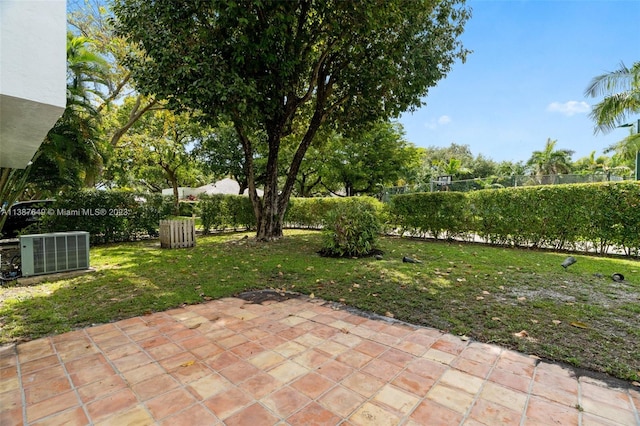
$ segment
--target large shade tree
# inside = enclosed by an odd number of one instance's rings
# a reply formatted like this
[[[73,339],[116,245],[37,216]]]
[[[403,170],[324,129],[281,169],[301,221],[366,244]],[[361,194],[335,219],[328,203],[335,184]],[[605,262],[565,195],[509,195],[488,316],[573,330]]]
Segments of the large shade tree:
[[[420,106],[429,89],[445,76],[457,59],[464,59],[467,53],[458,39],[470,14],[463,0],[402,0],[368,1],[300,0],[296,1],[242,0],[231,2],[219,0],[155,0],[115,0],[113,9],[117,19],[117,30],[140,47],[144,54],[130,57],[133,74],[142,92],[166,98],[172,107],[179,106],[201,110],[212,122],[222,118],[232,122],[243,147],[249,191],[257,221],[257,239],[271,240],[282,236],[282,222],[301,162],[316,133],[323,125],[332,124],[346,127],[396,116],[401,112]],[[300,140],[280,186],[278,179],[280,144],[302,118],[306,129]],[[258,143],[266,144],[268,151],[264,195],[258,198],[255,179],[254,154]],[[250,137],[257,132],[266,134],[265,142],[257,141]],[[299,112],[306,107],[312,110],[310,118]]]

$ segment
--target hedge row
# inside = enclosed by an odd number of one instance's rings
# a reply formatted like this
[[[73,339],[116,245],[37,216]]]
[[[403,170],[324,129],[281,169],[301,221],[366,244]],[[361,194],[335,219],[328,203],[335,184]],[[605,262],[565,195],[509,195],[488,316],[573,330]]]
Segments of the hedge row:
[[[392,222],[400,231],[440,238],[470,235],[479,235],[491,243],[539,247],[552,247],[557,249],[592,250],[604,252],[611,247],[622,250],[628,255],[640,253],[640,182],[615,183],[562,185],[484,190],[465,193],[442,192],[399,195],[391,199],[389,208]]]
[[[250,229],[256,227],[256,221],[251,202],[248,197],[237,195],[229,195],[217,194],[209,196],[205,195],[200,196],[197,207],[201,218],[204,233],[208,233],[212,230],[222,230],[230,228],[236,229],[241,228]]]
[[[137,194],[132,192],[112,190],[108,191],[82,190],[67,195],[63,198],[56,200],[52,206],[47,208],[40,221],[29,229],[29,233],[42,232],[56,232],[81,230],[90,232],[90,241],[92,245],[124,241],[129,241],[145,237],[158,235],[159,221],[168,217],[174,208],[171,199],[155,194]]]

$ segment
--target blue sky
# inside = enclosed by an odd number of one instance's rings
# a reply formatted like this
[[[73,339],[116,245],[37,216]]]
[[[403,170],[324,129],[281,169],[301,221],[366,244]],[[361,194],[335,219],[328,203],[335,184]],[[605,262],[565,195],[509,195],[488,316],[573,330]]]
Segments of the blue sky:
[[[607,147],[626,136],[630,130],[621,128],[604,135],[593,133],[593,123],[588,117],[590,107],[601,99],[585,97],[584,92],[593,77],[617,69],[621,61],[628,66],[640,59],[640,0],[469,0],[467,4],[472,8],[473,14],[461,39],[466,48],[473,50],[464,64],[457,62],[447,77],[431,90],[425,100],[428,104],[413,113],[405,113],[399,120],[404,126],[407,140],[421,147],[447,147],[453,142],[469,146],[474,155],[482,154],[494,160],[526,161],[533,151],[543,149],[547,138],[558,139],[556,147],[575,151],[574,160],[588,155],[595,150],[598,156]]]

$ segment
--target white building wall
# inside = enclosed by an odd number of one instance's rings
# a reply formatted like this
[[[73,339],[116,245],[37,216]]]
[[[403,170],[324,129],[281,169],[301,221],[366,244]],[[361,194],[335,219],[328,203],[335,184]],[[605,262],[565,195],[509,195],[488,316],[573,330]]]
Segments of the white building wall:
[[[66,0],[0,0],[0,167],[24,168],[28,163],[48,132],[62,114],[66,105]]]

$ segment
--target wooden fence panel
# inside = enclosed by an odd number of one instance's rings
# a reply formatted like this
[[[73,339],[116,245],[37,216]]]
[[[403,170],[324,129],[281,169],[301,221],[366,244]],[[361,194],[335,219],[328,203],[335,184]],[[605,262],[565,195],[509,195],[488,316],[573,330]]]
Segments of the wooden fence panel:
[[[160,220],[160,240],[162,248],[177,248],[194,247],[196,242],[195,235],[195,222],[192,218],[185,220]]]

